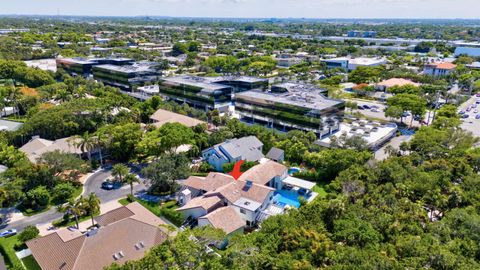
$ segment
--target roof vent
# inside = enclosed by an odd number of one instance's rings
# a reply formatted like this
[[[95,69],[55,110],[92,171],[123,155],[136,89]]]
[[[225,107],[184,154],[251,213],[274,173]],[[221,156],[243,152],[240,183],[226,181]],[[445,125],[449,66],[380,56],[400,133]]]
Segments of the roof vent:
[[[113,260],[118,260],[119,258],[117,254],[116,253],[111,256],[115,259]]]
[[[122,252],[124,251],[121,251],[117,254],[122,258],[126,255]]]

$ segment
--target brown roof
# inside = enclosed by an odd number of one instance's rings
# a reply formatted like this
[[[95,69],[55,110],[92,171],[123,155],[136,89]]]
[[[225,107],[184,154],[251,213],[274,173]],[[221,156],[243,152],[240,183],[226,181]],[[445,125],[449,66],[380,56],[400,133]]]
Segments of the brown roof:
[[[265,185],[272,179],[277,176],[281,176],[285,174],[287,170],[285,166],[276,162],[270,160],[263,163],[259,164],[251,168],[245,172],[240,176],[238,180],[245,181],[249,180],[256,183],[261,185]]]
[[[231,203],[235,202],[239,199],[243,197],[257,202],[262,203],[266,200],[268,196],[274,189],[266,186],[254,183],[249,187],[248,187],[246,182],[238,180],[212,191],[205,194],[205,197],[219,195],[223,197]]]
[[[121,207],[116,209],[115,209],[95,218],[95,221],[101,226],[105,226],[123,219],[133,216],[134,214],[131,210],[126,207]]]
[[[158,128],[165,124],[166,123],[179,123],[184,125],[188,127],[192,127],[201,124],[202,124],[206,123],[202,121],[197,119],[180,114],[172,112],[167,110],[159,109],[149,118],[155,122],[152,124]]]
[[[419,86],[419,84],[407,79],[399,78],[390,78],[392,79],[385,80],[377,84],[380,86],[383,86],[389,88],[395,86],[401,86],[408,85]]]
[[[158,227],[165,223],[142,206],[136,202],[116,209],[101,216],[97,219],[102,226],[98,229],[96,233],[89,236],[82,234],[77,236],[63,231],[56,232],[43,237],[31,240],[26,243],[36,260],[43,270],[80,270],[87,269],[92,270],[101,269],[113,263],[122,264],[129,260],[134,260],[143,257],[146,251],[152,247],[161,243],[169,236]],[[117,259],[113,258],[116,253]]]
[[[240,216],[236,211],[236,210],[229,206],[225,207],[222,207],[198,219],[205,219],[215,228],[222,229],[227,235],[245,226],[246,222]]]
[[[221,199],[217,196],[211,196],[209,197],[198,197],[194,198],[188,202],[188,203],[181,207],[176,209],[176,210],[180,211],[189,209],[198,208],[202,208],[208,212],[213,209],[221,205]]]
[[[437,63],[436,66],[437,69],[445,69],[447,70],[454,69],[458,66],[454,64],[449,62],[443,62],[441,63]]]
[[[191,187],[198,190],[210,191],[214,190],[236,180],[230,175],[225,174],[221,173],[211,172],[205,177],[190,176],[189,178],[185,180],[182,184],[188,187]]]

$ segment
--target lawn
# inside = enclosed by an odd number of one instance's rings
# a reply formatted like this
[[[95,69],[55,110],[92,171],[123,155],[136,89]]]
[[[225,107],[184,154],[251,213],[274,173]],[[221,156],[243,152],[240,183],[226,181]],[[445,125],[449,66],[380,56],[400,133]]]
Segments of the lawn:
[[[40,266],[38,264],[34,258],[33,255],[31,255],[22,259],[22,261],[24,265],[27,270],[41,270]]]
[[[63,227],[76,226],[76,222],[74,217],[72,215],[68,221],[63,219],[63,217],[59,219],[52,222],[52,225],[56,227]],[[88,216],[85,216],[79,217],[78,222],[80,223],[87,220],[91,220],[91,218],[88,214]],[[94,214],[94,218],[95,217],[99,215],[99,212],[98,212]]]
[[[327,193],[324,188],[324,186],[327,184],[323,183],[317,183],[313,188],[312,190],[317,193],[318,193],[318,197],[321,198],[325,198],[327,194]]]
[[[0,238],[0,252],[1,252],[6,264],[9,268],[13,268],[13,266],[17,265],[21,265],[21,263],[17,256],[16,256],[14,248],[15,245],[18,241],[18,237],[17,235],[5,238]]]

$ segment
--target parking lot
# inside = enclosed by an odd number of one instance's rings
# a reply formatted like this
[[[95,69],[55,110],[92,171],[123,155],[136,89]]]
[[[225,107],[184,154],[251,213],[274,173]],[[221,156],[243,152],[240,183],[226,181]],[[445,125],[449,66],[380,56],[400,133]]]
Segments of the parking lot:
[[[463,117],[462,120],[463,124],[462,122],[461,128],[468,131],[472,132],[474,136],[480,137],[480,119],[477,119],[478,116],[480,118],[480,104],[475,104],[478,98],[479,100],[480,98],[480,97],[474,96],[471,97],[471,98],[461,105],[460,104],[459,110],[462,114],[463,115],[468,115]]]

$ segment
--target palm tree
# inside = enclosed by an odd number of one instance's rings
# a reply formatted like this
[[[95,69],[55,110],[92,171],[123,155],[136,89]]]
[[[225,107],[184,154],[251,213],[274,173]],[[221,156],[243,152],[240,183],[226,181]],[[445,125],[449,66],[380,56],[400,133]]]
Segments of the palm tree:
[[[58,207],[58,211],[69,214],[74,216],[77,229],[79,229],[79,216],[81,216],[84,212],[82,200],[82,196],[81,198],[75,201],[72,200],[65,204]]]
[[[121,182],[124,182],[124,177],[129,173],[129,169],[126,165],[122,164],[117,164],[113,166],[112,171],[112,176],[116,179]]]
[[[89,196],[83,199],[83,207],[88,214],[90,215],[92,223],[92,227],[93,226],[95,225],[94,220],[94,214],[100,210],[100,200],[96,194],[92,192],[92,193],[89,194]]]
[[[130,187],[131,194],[133,197],[133,185],[134,183],[138,183],[140,182],[138,178],[133,174],[130,174],[130,173],[126,175],[124,179],[125,183],[126,183],[131,186]]]
[[[94,136],[87,131],[88,132],[84,132],[81,136],[74,136],[74,144],[75,146],[80,148],[80,149],[83,153],[87,152],[88,159],[91,160],[91,151],[95,148],[96,144],[96,142]]]

